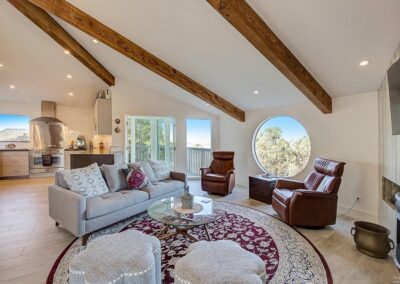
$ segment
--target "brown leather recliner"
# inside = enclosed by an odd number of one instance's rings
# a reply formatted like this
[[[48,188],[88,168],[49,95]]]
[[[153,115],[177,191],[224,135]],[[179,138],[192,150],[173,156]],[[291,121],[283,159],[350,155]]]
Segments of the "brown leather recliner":
[[[235,185],[235,179],[234,156],[234,152],[222,151],[217,152],[213,152],[213,160],[209,168],[201,168],[201,182],[202,190],[211,193],[226,195],[231,193]]]
[[[272,207],[278,214],[283,221],[291,225],[310,227],[321,227],[336,223],[337,203],[337,195],[339,187],[341,183],[345,163],[318,158],[314,162],[314,171],[309,174],[304,182],[300,182],[286,179],[279,179],[276,184],[273,194],[272,203]]]

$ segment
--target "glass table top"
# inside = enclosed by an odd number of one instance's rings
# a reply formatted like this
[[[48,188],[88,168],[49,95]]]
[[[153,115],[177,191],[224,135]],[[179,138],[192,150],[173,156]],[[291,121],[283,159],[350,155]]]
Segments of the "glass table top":
[[[173,197],[160,200],[153,203],[148,209],[148,213],[150,217],[158,221],[167,225],[178,227],[182,229],[206,224],[215,221],[220,218],[225,214],[225,211],[214,208],[214,200],[207,198],[198,196],[194,196],[193,214],[190,210],[181,209],[181,204],[180,197]]]

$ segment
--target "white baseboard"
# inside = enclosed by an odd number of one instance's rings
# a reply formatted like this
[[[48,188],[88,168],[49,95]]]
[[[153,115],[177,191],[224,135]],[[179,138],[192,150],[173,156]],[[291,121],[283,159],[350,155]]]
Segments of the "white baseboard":
[[[238,185],[245,187],[248,187],[248,180],[242,180],[236,179],[235,183]]]
[[[348,213],[350,207],[339,204],[338,207],[338,215],[347,215],[353,218],[358,220],[367,221],[375,223],[378,223],[378,215],[371,212],[365,210],[359,209],[354,208],[350,210],[350,213]]]

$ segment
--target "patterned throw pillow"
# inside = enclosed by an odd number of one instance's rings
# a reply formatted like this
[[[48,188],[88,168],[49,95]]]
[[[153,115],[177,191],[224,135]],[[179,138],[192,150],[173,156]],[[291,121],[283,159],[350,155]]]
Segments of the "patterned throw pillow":
[[[147,160],[145,161],[137,162],[129,164],[128,165],[128,169],[136,168],[142,166],[145,174],[149,179],[150,182],[154,184],[158,183],[157,182],[156,178],[152,169],[148,161]]]
[[[71,191],[86,197],[91,197],[100,195],[109,192],[109,190],[103,178],[97,163],[91,165],[84,168],[75,169],[62,171],[61,173],[69,187]]]
[[[127,180],[128,186],[129,189],[138,190],[146,186],[149,182],[149,178],[146,176],[142,167],[138,167],[130,170],[127,176]]]
[[[156,161],[148,159],[149,163],[154,173],[156,180],[159,181],[167,179],[171,178],[170,177],[170,162],[168,161]]]

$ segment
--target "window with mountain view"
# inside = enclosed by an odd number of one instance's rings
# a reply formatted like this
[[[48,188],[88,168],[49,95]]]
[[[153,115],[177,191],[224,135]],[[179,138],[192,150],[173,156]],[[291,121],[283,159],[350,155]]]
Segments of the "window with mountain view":
[[[311,147],[310,139],[304,127],[296,120],[287,116],[276,116],[262,122],[256,131],[253,140],[253,152],[257,163],[269,176],[284,177],[291,177],[296,175],[304,169],[310,157]]]
[[[0,114],[0,142],[26,142],[30,140],[29,129],[29,120],[30,120],[28,116],[18,115]]]

